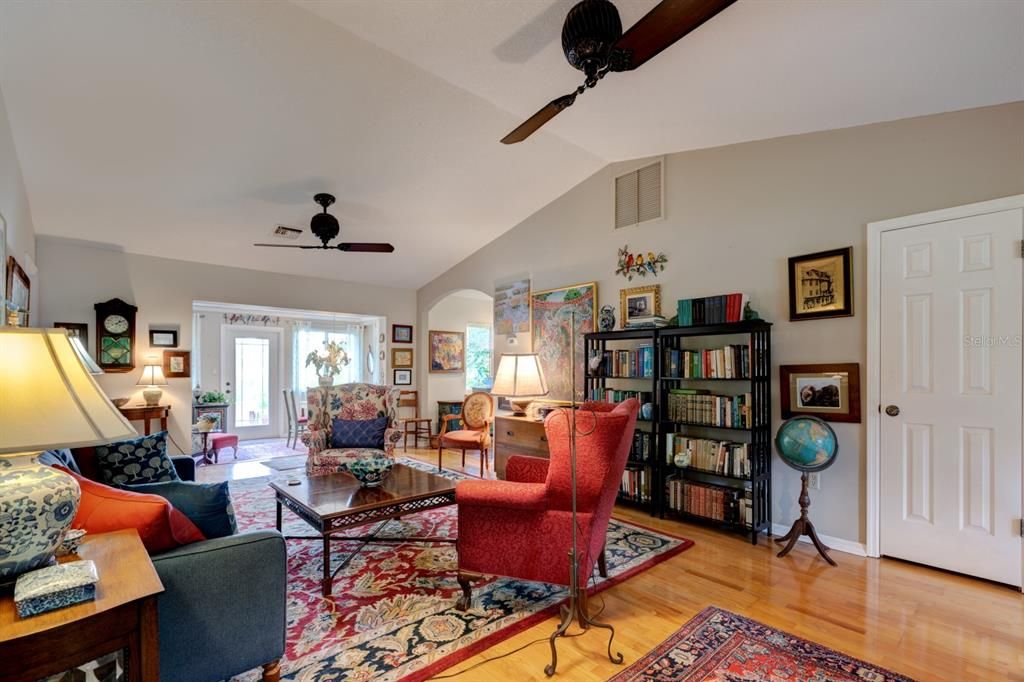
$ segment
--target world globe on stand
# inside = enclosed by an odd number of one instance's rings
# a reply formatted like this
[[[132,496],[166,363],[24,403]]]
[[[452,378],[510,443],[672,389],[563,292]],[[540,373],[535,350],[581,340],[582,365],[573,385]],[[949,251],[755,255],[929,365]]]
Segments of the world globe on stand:
[[[821,419],[813,416],[801,415],[786,420],[778,429],[775,440],[776,449],[782,460],[788,465],[801,472],[815,472],[823,470],[832,465],[838,452],[837,438],[831,426]]]

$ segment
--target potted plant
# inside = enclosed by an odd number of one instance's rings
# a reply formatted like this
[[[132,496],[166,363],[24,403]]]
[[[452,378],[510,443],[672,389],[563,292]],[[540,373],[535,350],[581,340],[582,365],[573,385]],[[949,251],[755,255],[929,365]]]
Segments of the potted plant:
[[[312,351],[306,356],[305,367],[314,366],[318,375],[319,385],[323,387],[333,386],[335,376],[341,373],[342,368],[350,363],[350,359],[342,344],[334,341],[325,342],[324,352]]]
[[[221,391],[208,391],[199,395],[197,402],[199,404],[228,404],[229,400],[227,394]]]

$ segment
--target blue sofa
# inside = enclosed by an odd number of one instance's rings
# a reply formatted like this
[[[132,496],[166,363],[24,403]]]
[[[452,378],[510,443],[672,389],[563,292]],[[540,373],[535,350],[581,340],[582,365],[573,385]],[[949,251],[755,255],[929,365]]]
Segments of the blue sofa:
[[[158,599],[160,670],[162,682],[214,682],[262,666],[264,681],[277,682],[280,675],[279,661],[285,649],[287,558],[284,538],[276,530],[260,530],[202,541],[152,556],[152,561],[165,589]],[[82,474],[82,470],[70,450],[44,452],[39,461],[48,464],[59,464]],[[191,457],[171,457],[181,480],[195,481],[195,465]]]

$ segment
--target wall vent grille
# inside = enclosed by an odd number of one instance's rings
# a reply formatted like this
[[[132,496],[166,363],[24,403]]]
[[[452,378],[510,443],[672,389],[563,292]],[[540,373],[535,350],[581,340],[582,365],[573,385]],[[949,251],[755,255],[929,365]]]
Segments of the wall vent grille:
[[[615,229],[634,225],[663,217],[663,161],[660,160],[631,172],[615,178]]]
[[[279,225],[274,229],[273,235],[280,238],[292,240],[296,240],[301,234],[303,230],[295,228]]]

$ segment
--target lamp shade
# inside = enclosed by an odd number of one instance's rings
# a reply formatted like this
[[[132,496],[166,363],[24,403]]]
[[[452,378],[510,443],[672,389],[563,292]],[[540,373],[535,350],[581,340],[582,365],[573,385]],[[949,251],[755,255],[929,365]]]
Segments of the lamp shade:
[[[497,396],[506,397],[521,397],[546,395],[548,390],[538,358],[537,354],[503,354],[500,359],[491,393]]]
[[[168,384],[162,370],[162,366],[157,364],[145,364],[142,375],[136,385],[143,386],[163,386]]]
[[[136,437],[137,433],[102,391],[83,363],[63,329],[13,328],[0,328],[0,454],[19,453],[44,450],[95,445]]]

